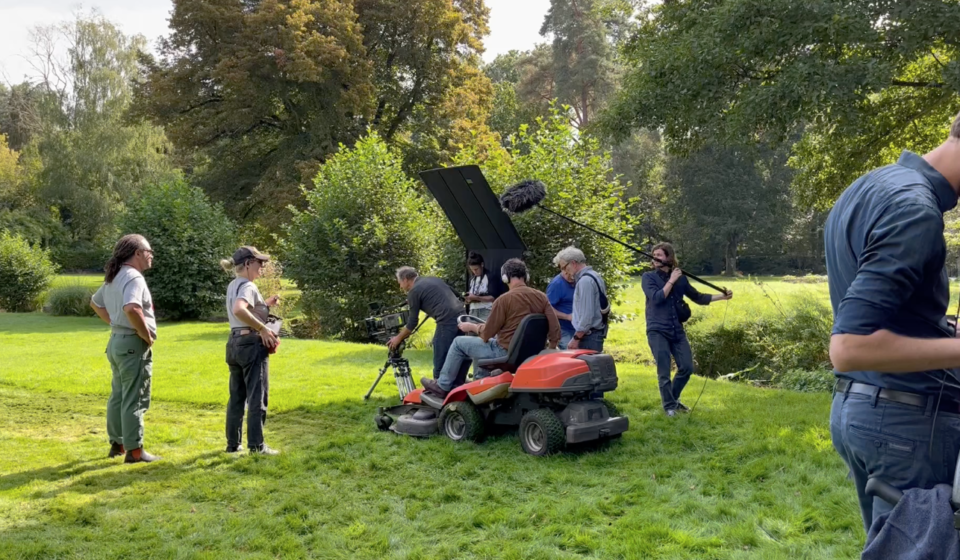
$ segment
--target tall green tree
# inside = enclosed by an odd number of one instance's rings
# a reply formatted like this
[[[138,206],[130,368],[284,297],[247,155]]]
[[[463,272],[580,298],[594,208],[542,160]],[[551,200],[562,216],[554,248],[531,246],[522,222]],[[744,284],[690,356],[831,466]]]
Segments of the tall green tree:
[[[585,129],[591,122],[593,112],[602,105],[614,87],[613,46],[608,37],[607,27],[603,19],[603,0],[552,0],[540,31],[541,35],[552,38],[549,61],[546,75],[550,77],[554,96],[560,103],[570,106],[574,114],[574,121],[579,129]]]
[[[721,262],[725,274],[733,276],[737,271],[737,261],[743,249],[780,249],[784,230],[790,223],[790,175],[784,172],[784,156],[751,148],[707,146],[687,157],[669,158],[665,175],[665,227],[685,256]]]
[[[160,60],[143,59],[149,77],[138,88],[138,112],[165,127],[179,149],[199,154],[193,170],[201,184],[241,219],[262,218],[265,211],[274,214],[274,222],[285,218],[288,204],[302,202],[298,185],[312,179],[320,165],[342,143],[350,145],[370,127],[388,142],[409,132],[414,116],[447,118],[439,108],[450,90],[462,85],[482,48],[481,38],[486,32],[487,12],[482,0],[270,0],[240,3],[229,0],[175,0],[171,21],[172,34],[160,42]],[[437,128],[426,125],[417,129],[435,137]],[[440,150],[447,138],[438,138]]]
[[[125,205],[147,185],[172,178],[174,173],[165,155],[168,146],[162,131],[148,124],[125,122],[124,116],[132,98],[131,83],[138,74],[137,57],[147,44],[142,36],[127,36],[102,16],[94,12],[61,24],[37,28],[34,32],[34,60],[44,92],[41,104],[41,130],[35,138],[42,165],[38,178],[40,196],[44,204],[55,206],[75,242],[108,245],[115,232],[115,220]]]
[[[673,0],[646,7],[624,48],[629,70],[617,99],[604,121],[604,128],[623,137],[639,127],[662,129],[672,151],[688,153],[711,141],[723,143],[782,141],[801,131],[805,134],[792,163],[800,170],[795,183],[806,202],[828,206],[851,180],[871,167],[891,162],[902,148],[923,151],[943,140],[948,124],[960,105],[960,63],[957,59],[959,40],[954,30],[960,25],[960,3],[950,0],[881,1],[789,0]]]

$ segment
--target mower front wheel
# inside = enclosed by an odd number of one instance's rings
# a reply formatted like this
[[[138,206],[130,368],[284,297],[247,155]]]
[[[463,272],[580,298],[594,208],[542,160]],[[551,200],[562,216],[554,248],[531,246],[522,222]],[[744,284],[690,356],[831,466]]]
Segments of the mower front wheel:
[[[519,426],[519,435],[522,448],[526,453],[537,456],[542,456],[552,454],[562,450],[566,442],[565,430],[559,419],[552,410],[544,408],[531,411],[524,415]]]
[[[393,420],[389,415],[383,414],[379,414],[375,416],[375,422],[379,430],[384,431],[389,430],[389,429],[393,422]]]
[[[484,419],[475,405],[467,401],[458,401],[449,404],[442,409],[439,419],[440,430],[450,439],[454,441],[471,441],[478,442],[482,440],[485,434]]]

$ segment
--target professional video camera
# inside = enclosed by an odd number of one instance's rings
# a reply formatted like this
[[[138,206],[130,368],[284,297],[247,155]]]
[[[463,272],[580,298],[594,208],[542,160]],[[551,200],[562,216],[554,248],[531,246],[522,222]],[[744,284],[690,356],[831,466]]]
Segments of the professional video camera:
[[[379,302],[372,302],[368,304],[372,315],[364,320],[368,336],[371,341],[384,344],[391,338],[397,335],[409,319],[409,309],[405,302],[392,306],[385,306]]]
[[[385,344],[393,337],[397,335],[408,321],[410,311],[405,302],[394,306],[384,306],[379,302],[371,302],[369,307],[373,315],[364,320],[368,336],[370,340],[379,344]],[[402,356],[406,343],[402,343],[394,350],[388,350],[388,357],[383,367],[379,370],[379,374],[366,394],[364,400],[369,398],[388,368],[392,367],[400,398],[403,399],[407,394],[416,389],[408,360]],[[414,331],[419,329],[419,324]]]

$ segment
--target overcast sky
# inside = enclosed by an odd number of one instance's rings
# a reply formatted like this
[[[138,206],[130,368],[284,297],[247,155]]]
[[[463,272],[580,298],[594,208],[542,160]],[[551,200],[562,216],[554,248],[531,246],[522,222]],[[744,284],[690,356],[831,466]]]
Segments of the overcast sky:
[[[0,0],[0,82],[15,83],[22,81],[25,75],[32,74],[30,67],[23,58],[28,51],[30,29],[38,25],[47,25],[71,19],[74,12],[96,8],[128,34],[143,34],[153,48],[157,37],[168,34],[167,21],[173,0],[97,0],[81,3],[74,0]],[[485,38],[485,60],[490,61],[497,55],[513,49],[526,50],[542,40],[539,30],[551,0],[485,0],[490,10],[490,22],[491,34]]]

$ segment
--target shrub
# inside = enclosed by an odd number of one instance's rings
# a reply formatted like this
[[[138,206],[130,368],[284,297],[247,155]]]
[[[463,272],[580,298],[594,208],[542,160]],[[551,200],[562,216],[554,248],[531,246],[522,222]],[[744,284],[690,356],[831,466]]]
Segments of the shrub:
[[[227,217],[221,205],[211,203],[202,191],[181,181],[177,181],[148,189],[121,219],[121,227],[124,233],[138,233],[146,237],[154,251],[153,268],[145,272],[158,316],[174,320],[203,318],[221,309],[224,304],[226,286],[232,277],[219,266],[219,260],[228,257],[236,250],[234,225]]]
[[[456,164],[462,165],[479,163],[493,191],[498,195],[514,184],[525,179],[538,179],[547,186],[547,196],[542,205],[616,238],[631,240],[633,218],[625,209],[624,188],[613,172],[610,156],[596,138],[577,134],[565,116],[555,111],[551,117],[538,119],[535,133],[523,126],[512,139],[510,151],[492,150],[485,156],[479,153],[479,147],[467,147],[456,156]],[[632,251],[538,208],[510,217],[529,251],[526,261],[531,270],[531,284],[543,290],[558,271],[551,261],[562,248],[573,244],[584,251],[589,264],[603,277],[613,298],[622,289],[635,258]],[[455,235],[446,235],[446,244],[454,243],[454,247],[443,251],[443,255],[460,255],[459,259],[445,259],[443,274],[450,281],[462,282],[464,276],[463,247]],[[453,229],[445,219],[443,228]]]
[[[19,235],[13,235],[6,231],[0,231],[0,309],[12,312],[30,311],[36,308],[38,299],[51,282],[56,270],[50,258],[49,252],[37,246],[32,246]]]
[[[112,248],[88,241],[78,241],[70,244],[58,246],[53,250],[52,255],[54,262],[58,264],[62,270],[69,271],[102,272],[107,261],[111,256]]]
[[[724,325],[711,329],[688,329],[688,335],[702,375],[713,377],[734,374],[733,379],[755,381],[800,390],[829,390],[832,386],[832,373],[828,378],[823,372],[830,373],[829,341],[832,324],[832,313],[830,308],[822,302],[811,299],[798,299],[786,307],[785,315],[762,316],[734,325]]]
[[[67,286],[54,289],[49,292],[46,300],[49,311],[52,315],[59,316],[72,316],[91,317],[96,315],[90,305],[91,298],[95,290],[88,287],[76,285],[78,286]]]
[[[388,147],[376,134],[370,134],[351,149],[343,147],[321,167],[314,181],[314,188],[305,190],[306,210],[295,212],[283,244],[286,271],[302,290],[301,306],[305,319],[312,326],[300,326],[301,332],[311,332],[353,340],[365,340],[364,318],[369,312],[368,304],[374,300],[392,304],[403,299],[395,278],[395,270],[402,265],[414,266],[422,273],[428,272],[435,257],[432,220],[425,217],[424,202],[415,182],[403,173],[400,156]]]

